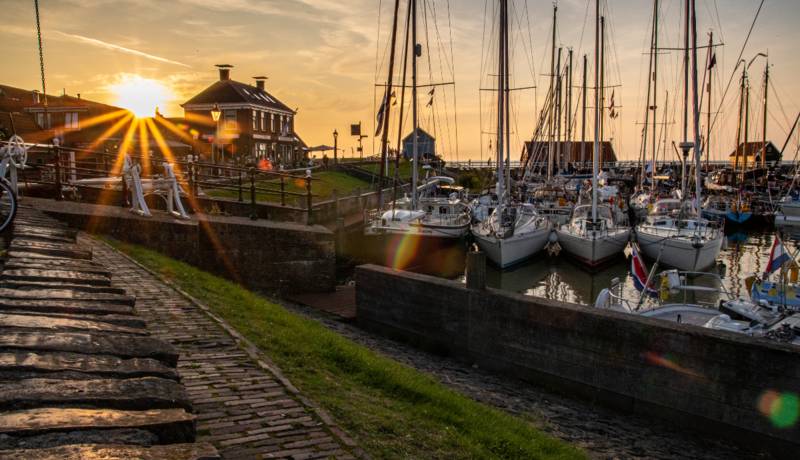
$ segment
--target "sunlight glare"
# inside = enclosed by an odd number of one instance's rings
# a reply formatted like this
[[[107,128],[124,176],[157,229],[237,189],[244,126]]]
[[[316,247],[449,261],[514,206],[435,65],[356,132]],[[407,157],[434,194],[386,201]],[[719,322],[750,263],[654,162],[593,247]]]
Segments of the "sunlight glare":
[[[154,116],[157,107],[163,107],[172,97],[171,91],[164,85],[158,81],[151,79],[144,78],[138,75],[127,75],[117,83],[111,86],[111,90],[116,96],[115,104],[130,111],[140,118]]]

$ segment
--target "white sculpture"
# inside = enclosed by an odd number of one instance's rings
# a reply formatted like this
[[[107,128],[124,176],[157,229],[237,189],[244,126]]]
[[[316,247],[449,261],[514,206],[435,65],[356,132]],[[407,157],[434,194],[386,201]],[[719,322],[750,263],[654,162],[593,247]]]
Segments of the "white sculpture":
[[[18,180],[17,169],[24,169],[27,159],[27,152],[28,148],[21,137],[17,135],[13,135],[3,147],[0,147],[0,177],[5,178],[8,174],[8,180],[14,192],[18,195]]]

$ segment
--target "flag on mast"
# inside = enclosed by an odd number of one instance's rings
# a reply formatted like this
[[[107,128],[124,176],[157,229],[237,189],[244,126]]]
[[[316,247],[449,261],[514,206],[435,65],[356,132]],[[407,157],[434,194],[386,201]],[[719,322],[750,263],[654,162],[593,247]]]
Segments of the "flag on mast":
[[[644,290],[647,295],[654,296],[658,295],[658,291],[653,286],[652,282],[648,283],[648,272],[644,261],[639,252],[636,244],[632,244],[631,271],[635,286],[637,290],[642,291]]]
[[[765,277],[773,273],[782,267],[784,263],[788,262],[791,258],[789,254],[786,250],[782,242],[778,236],[776,236],[771,249],[769,259],[764,274]]]

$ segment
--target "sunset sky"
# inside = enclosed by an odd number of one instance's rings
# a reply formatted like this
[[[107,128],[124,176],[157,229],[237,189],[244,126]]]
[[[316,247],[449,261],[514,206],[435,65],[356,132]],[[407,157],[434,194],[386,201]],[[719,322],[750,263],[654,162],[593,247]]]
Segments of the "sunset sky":
[[[373,134],[375,84],[387,78],[375,68],[386,46],[391,0],[45,0],[40,3],[49,93],[81,93],[83,97],[109,103],[117,102],[114,86],[135,76],[161,81],[168,90],[161,112],[169,116],[182,116],[180,104],[218,78],[213,64],[234,64],[232,78],[249,83],[254,75],[268,75],[267,89],[292,108],[298,107],[297,130],[309,145],[332,143],[332,130],[339,129],[341,145],[349,152],[356,141],[349,136],[349,123],[362,121],[368,134]],[[479,0],[449,0],[451,31],[447,22],[448,0],[427,0],[428,8],[436,10],[446,50],[452,33],[458,128],[458,160],[486,158],[488,136],[479,133],[491,129],[486,100],[481,105],[479,89],[490,81],[481,71],[481,60],[485,53],[484,11],[487,2]],[[638,157],[644,95],[652,2],[643,0],[607,0],[609,23],[607,85],[623,85],[613,90],[621,115],[606,132],[615,138],[620,158],[632,159]],[[779,98],[770,92],[769,136],[780,148],[800,107],[800,60],[798,56],[800,3],[796,0],[767,0],[743,56],[748,60],[760,52],[770,52],[771,77]],[[535,104],[543,100],[548,80],[552,2],[543,0],[528,0],[524,34],[534,47],[522,40],[515,44],[520,64],[515,67],[514,79],[517,86],[538,85],[537,91],[520,91],[515,99],[516,109],[514,152],[533,129]],[[29,89],[40,88],[33,1],[0,0],[0,9],[6,19],[0,29],[0,49],[4,62],[0,75],[0,83]],[[717,51],[718,66],[715,85],[716,105],[728,80],[760,0],[698,0],[699,34],[704,45],[709,29],[726,44]],[[586,52],[591,60],[594,32],[591,14],[585,32],[583,26],[588,3],[584,0],[559,1],[559,44],[574,47],[576,61]],[[734,149],[738,75],[733,81],[712,141],[712,158],[720,158]],[[662,45],[668,47],[680,46],[679,13],[683,0],[662,0]],[[753,136],[760,139],[761,87],[765,61],[759,58],[750,69],[752,90]],[[679,88],[677,55],[663,56],[661,87],[674,95]],[[441,143],[448,159],[456,159],[456,144],[452,141]],[[667,140],[679,141],[679,115]],[[783,159],[792,159],[798,143],[793,140]],[[368,155],[374,146],[372,138],[364,141]],[[516,0],[517,12],[524,12],[525,2]],[[419,97],[423,111],[428,97]],[[705,60],[705,50],[699,50],[700,59]],[[576,67],[575,84],[581,80]]]

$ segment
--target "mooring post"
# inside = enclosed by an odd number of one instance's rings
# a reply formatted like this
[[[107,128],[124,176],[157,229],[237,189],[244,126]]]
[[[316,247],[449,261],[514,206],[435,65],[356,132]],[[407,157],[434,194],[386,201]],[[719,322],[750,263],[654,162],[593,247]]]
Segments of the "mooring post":
[[[55,199],[60,201],[62,198],[61,194],[62,190],[61,174],[60,149],[58,146],[55,146],[55,175],[54,179],[55,185]]]
[[[334,218],[338,218],[339,216],[339,203],[338,192],[335,188],[332,192],[331,196],[333,204],[334,210]]]
[[[250,220],[257,220],[258,216],[257,211],[256,198],[255,175],[255,170],[254,166],[249,168],[250,180],[250,195],[251,207]]]
[[[285,176],[281,174],[280,179],[281,200],[281,206],[285,206],[286,205],[285,194]]]
[[[486,254],[475,248],[467,252],[466,265],[466,288],[482,290],[486,288]]]
[[[312,182],[311,170],[309,168],[306,172],[306,182],[307,214],[307,225],[313,225],[312,216],[312,186],[311,182]]]
[[[243,201],[243,188],[242,177],[242,173],[241,169],[238,173],[238,201],[241,202]]]

